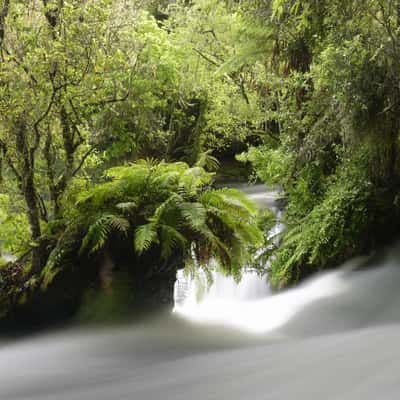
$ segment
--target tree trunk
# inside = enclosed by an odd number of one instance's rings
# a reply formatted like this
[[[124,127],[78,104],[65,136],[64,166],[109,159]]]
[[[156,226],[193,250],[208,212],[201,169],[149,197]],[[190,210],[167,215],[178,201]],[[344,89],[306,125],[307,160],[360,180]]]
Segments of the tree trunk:
[[[32,264],[31,269],[33,273],[39,272],[42,266],[41,264],[42,258],[42,250],[40,244],[41,231],[40,222],[40,216],[37,192],[35,187],[34,170],[34,156],[28,147],[27,134],[28,134],[25,121],[20,120],[16,127],[16,149],[19,157],[21,176],[21,189],[27,208],[27,213],[30,229],[31,239],[33,243],[32,250]]]
[[[37,273],[41,271],[42,265],[42,247],[40,241],[41,233],[38,200],[37,194],[35,189],[33,173],[29,173],[29,175],[23,178],[23,189],[25,201],[28,208],[28,215],[29,223],[31,231],[31,238],[33,243],[32,250],[32,264],[31,269],[32,273]]]
[[[5,22],[9,12],[9,8],[10,4],[9,0],[5,0],[2,8],[0,11],[0,49],[1,49],[3,44],[5,33]]]

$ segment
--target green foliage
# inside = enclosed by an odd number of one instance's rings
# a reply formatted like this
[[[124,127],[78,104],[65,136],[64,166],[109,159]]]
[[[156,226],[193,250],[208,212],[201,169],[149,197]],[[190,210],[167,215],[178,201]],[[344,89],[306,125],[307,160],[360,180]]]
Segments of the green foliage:
[[[154,244],[158,239],[157,228],[156,224],[152,223],[147,223],[149,224],[142,225],[137,228],[136,227],[134,243],[135,249],[139,254],[149,250],[152,244]]]
[[[210,149],[199,154],[198,160],[195,164],[196,167],[204,168],[205,170],[210,171],[216,171],[219,169],[220,165],[219,160],[211,154],[212,152]]]
[[[2,251],[15,255],[21,255],[26,249],[27,243],[29,243],[29,226],[28,221],[23,209],[22,205],[17,202],[11,200],[11,196],[0,194],[0,255]]]
[[[171,32],[175,42],[185,51],[185,59],[180,67],[184,73],[181,77],[181,87],[190,88],[195,98],[202,98],[204,103],[203,118],[200,132],[200,140],[204,150],[213,149],[214,151],[227,152],[249,140],[262,117],[257,95],[257,86],[261,80],[262,69],[258,63],[256,69],[251,66],[242,66],[236,71],[223,71],[224,65],[238,53],[240,44],[239,38],[246,25],[242,15],[235,10],[228,2],[217,0],[195,0],[189,5],[183,0],[178,0],[168,7],[169,18],[165,25]]]
[[[70,216],[69,226],[82,226],[81,255],[96,253],[105,248],[112,251],[116,239],[134,250],[138,257],[149,252],[153,255],[155,264],[162,260],[168,262],[173,257],[180,257],[205,269],[209,268],[211,261],[215,259],[224,270],[236,275],[240,275],[240,268],[250,260],[250,247],[261,246],[264,237],[256,224],[257,210],[254,204],[242,193],[235,189],[211,189],[213,174],[207,172],[200,166],[191,168],[185,163],[168,163],[151,160],[142,160],[127,166],[113,168],[105,172],[105,182],[97,184],[78,195],[76,203],[76,213]],[[68,253],[63,247],[65,243],[65,237],[53,252],[46,270],[45,275],[53,280],[55,271],[63,262],[53,260]]]
[[[278,0],[274,1],[239,2],[243,14],[249,20],[238,48],[242,50],[225,65],[228,70],[234,70],[252,60],[263,61],[266,74],[265,97],[261,103],[264,110],[266,136],[261,146],[252,147],[238,159],[253,164],[258,178],[269,184],[280,184],[286,192],[288,203],[284,216],[286,228],[279,248],[272,251],[270,279],[274,287],[287,286],[319,270],[336,266],[348,257],[369,251],[398,232],[398,212],[394,203],[400,175],[399,150],[399,91],[399,62],[400,50],[398,38],[400,16],[398,8],[388,1],[352,1]]]
[[[263,71],[259,63],[257,70],[247,66],[236,73],[220,73],[219,68],[237,52],[236,44],[245,20],[232,6],[216,0],[197,0],[190,5],[183,0],[171,4],[148,1],[131,2],[102,0],[83,2],[64,2],[51,10],[43,3],[29,2],[25,8],[13,1],[4,16],[4,39],[0,44],[0,154],[2,175],[8,183],[5,193],[19,196],[22,202],[21,210],[7,210],[7,221],[17,220],[19,232],[11,234],[4,221],[2,238],[13,237],[21,243],[40,243],[42,236],[53,235],[66,219],[73,218],[74,212],[72,199],[76,192],[84,191],[91,182],[98,182],[105,168],[146,157],[170,160],[183,160],[196,167],[202,167],[213,172],[219,165],[214,155],[233,152],[252,136],[262,117],[257,98],[257,87]],[[134,209],[125,198],[116,215],[134,213]],[[183,176],[193,188],[200,178],[194,173]],[[38,260],[43,249],[36,245],[32,250]],[[101,188],[106,192],[114,194],[111,185]],[[101,196],[96,194],[99,205],[103,204]],[[148,197],[158,196],[156,188]],[[99,239],[101,244],[110,228]]]
[[[257,147],[251,147],[248,152],[240,154],[236,158],[242,162],[250,162],[254,168],[258,178],[270,185],[283,184],[287,177],[287,169],[290,164],[289,155],[284,153],[282,148],[272,149],[268,146],[259,146]]]
[[[127,219],[111,214],[103,214],[91,224],[88,231],[83,239],[81,248],[81,252],[85,250],[89,249],[90,253],[96,252],[104,247],[111,234],[119,234],[126,235],[129,229],[130,225],[129,221]]]
[[[286,286],[295,282],[304,275],[331,266],[335,266],[347,258],[357,254],[362,251],[368,242],[368,232],[372,229],[376,218],[374,209],[372,205],[374,193],[373,184],[369,181],[366,166],[366,159],[357,162],[345,163],[331,179],[331,184],[324,197],[310,212],[294,224],[294,220],[290,221],[282,242],[271,265],[270,280],[273,286],[278,287]]]
[[[267,247],[272,256],[271,281],[275,287],[286,286],[315,271],[336,265],[345,258],[362,252],[395,233],[400,176],[399,146],[400,118],[400,49],[399,32],[400,10],[389,1],[323,0],[264,0],[122,1],[98,0],[61,2],[55,9],[40,1],[12,2],[4,14],[4,35],[0,39],[0,250],[22,255],[29,249],[32,258],[26,262],[38,275],[45,262],[43,287],[47,286],[59,273],[81,259],[96,259],[119,246],[132,252],[139,261],[150,257],[165,263],[179,255],[193,268],[207,268],[214,257],[225,271],[237,276],[249,257],[250,248],[263,243],[260,227],[269,227],[274,218],[267,214],[258,221],[254,205],[236,190],[211,188],[220,158],[226,167],[219,176],[234,179],[243,172],[232,172],[232,158],[240,152],[239,160],[254,167],[254,178],[283,188],[289,200],[284,219],[286,226],[279,249]],[[388,215],[394,215],[389,233],[379,235]],[[371,232],[374,222],[379,233]]]

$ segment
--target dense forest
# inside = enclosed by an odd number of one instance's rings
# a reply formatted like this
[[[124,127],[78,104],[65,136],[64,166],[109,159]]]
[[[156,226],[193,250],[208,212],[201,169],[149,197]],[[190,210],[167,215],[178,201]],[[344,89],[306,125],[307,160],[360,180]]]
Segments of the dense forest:
[[[17,318],[53,312],[58,315],[74,313],[89,290],[107,290],[119,278],[129,285],[139,305],[171,304],[177,269],[204,270],[207,274],[216,265],[239,280],[241,268],[254,264],[262,271],[269,258],[268,280],[276,290],[292,286],[315,272],[335,267],[351,257],[368,253],[396,237],[400,220],[399,130],[400,126],[400,1],[396,0],[157,0],[0,0],[0,254],[0,310],[2,317]],[[269,242],[265,233],[274,218],[267,212],[260,213],[240,190],[224,187],[225,182],[242,180],[280,186],[285,194],[284,229],[276,246]]]

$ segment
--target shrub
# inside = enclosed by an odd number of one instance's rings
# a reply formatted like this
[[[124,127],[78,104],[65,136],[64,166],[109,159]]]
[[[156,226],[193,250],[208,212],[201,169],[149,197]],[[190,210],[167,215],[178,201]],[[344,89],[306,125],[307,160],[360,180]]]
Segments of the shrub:
[[[185,264],[207,269],[214,258],[225,271],[236,276],[240,275],[240,269],[249,259],[251,246],[260,246],[263,241],[263,235],[256,222],[257,214],[256,206],[237,189],[212,189],[213,174],[207,172],[200,166],[191,168],[183,162],[169,163],[147,160],[121,167],[112,168],[106,172],[104,182],[96,185],[78,195],[75,212],[70,215],[68,223],[71,231],[75,236],[77,231],[82,232],[80,239],[80,256],[89,258],[105,249],[111,250],[116,239],[120,246],[130,247],[137,258],[150,254],[154,259],[155,266],[167,262],[178,254],[185,260]],[[73,255],[74,247],[64,248],[70,241],[63,234],[51,255],[44,272],[47,285],[67,261],[68,254]],[[72,229],[73,225],[80,229]]]

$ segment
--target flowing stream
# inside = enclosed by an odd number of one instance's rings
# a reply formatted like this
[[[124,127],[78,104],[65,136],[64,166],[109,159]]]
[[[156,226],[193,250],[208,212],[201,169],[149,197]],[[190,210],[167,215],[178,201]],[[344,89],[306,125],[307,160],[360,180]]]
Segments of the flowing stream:
[[[398,400],[400,396],[400,289],[400,252],[395,245],[370,258],[352,260],[338,270],[320,275],[297,288],[277,295],[272,295],[265,285],[265,278],[248,273],[240,285],[216,274],[215,284],[200,302],[195,301],[193,282],[188,282],[173,314],[140,323],[111,327],[69,328],[19,340],[3,342],[0,348],[0,400],[7,400],[181,400],[252,400],[326,399],[331,400]],[[273,201],[274,195],[259,188],[249,189],[250,195],[264,203]]]
[[[260,276],[256,271],[247,269],[244,273],[240,282],[236,282],[232,277],[228,277],[217,271],[212,273],[212,285],[208,289],[205,275],[196,278],[185,276],[184,271],[179,271],[175,291],[176,304],[174,312],[193,322],[204,323],[216,323],[234,326],[238,328],[251,331],[259,329],[258,318],[259,305],[272,294],[268,286],[266,276]],[[277,223],[269,234],[270,238],[276,237],[283,229],[281,221],[281,210],[277,201],[280,197],[279,189],[266,190],[265,185],[255,185],[238,187],[243,191],[256,203],[260,209],[268,208],[272,210],[276,217]]]

